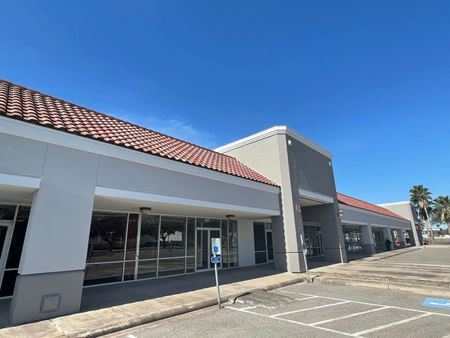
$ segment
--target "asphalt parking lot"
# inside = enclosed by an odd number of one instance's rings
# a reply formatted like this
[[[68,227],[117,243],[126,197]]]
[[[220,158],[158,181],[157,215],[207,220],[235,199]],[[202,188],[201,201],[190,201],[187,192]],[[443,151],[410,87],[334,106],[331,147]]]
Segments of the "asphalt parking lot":
[[[314,284],[298,284],[276,290],[265,294],[242,297],[235,304],[227,305],[222,309],[210,308],[146,325],[114,335],[114,337],[139,338],[167,336],[188,337],[203,337],[207,336],[226,337],[283,337],[292,336],[315,337],[341,337],[345,336],[358,337],[450,337],[450,310],[431,308],[422,306],[424,296],[392,291],[313,283]]]

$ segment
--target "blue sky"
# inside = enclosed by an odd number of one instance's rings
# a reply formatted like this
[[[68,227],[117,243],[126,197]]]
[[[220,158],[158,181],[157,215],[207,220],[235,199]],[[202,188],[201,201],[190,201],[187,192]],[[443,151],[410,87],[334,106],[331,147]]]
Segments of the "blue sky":
[[[287,125],[333,152],[336,183],[339,191],[377,203],[408,199],[408,189],[414,184],[425,184],[435,194],[450,194],[450,1],[421,0],[387,1],[260,1],[19,1],[1,0],[0,19],[3,29],[0,57],[0,77],[103,112],[209,147],[215,147],[275,125]]]

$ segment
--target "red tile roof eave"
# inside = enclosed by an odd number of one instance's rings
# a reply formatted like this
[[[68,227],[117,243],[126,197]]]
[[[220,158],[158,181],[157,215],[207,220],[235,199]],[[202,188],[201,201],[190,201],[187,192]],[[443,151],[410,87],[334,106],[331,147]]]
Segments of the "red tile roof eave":
[[[95,139],[87,135],[82,135],[81,133],[68,131],[67,129],[63,128],[57,128],[52,125],[43,125],[35,121],[25,121],[22,119],[15,116],[9,116],[0,111],[0,116],[3,116],[9,118],[26,123],[29,123],[41,127],[46,128],[57,131],[63,132],[67,134],[78,136],[93,141],[101,142],[110,145],[116,146],[127,149],[127,150],[136,151],[150,156],[154,156],[175,162],[182,163],[196,167],[212,171],[218,173],[232,176],[251,181],[257,183],[268,185],[278,188],[280,188],[278,185],[270,181],[270,183],[265,183],[258,180],[253,179],[237,175],[236,174],[219,171],[200,165],[193,164],[186,161],[180,161],[170,157],[162,156],[157,153],[150,153],[140,149],[135,149],[132,147],[128,147],[122,144],[112,144],[112,143],[100,138],[99,139]]]
[[[280,188],[276,184],[256,171],[240,162],[235,158],[164,134],[100,112],[13,83],[0,78],[0,115],[28,123],[95,140],[167,159],[191,165],[221,173]]]
[[[382,215],[398,219],[404,221],[410,222],[409,220],[402,217],[402,216],[398,215],[391,211],[382,207],[378,206],[362,200],[346,195],[341,193],[337,193],[338,202],[345,205],[353,207],[358,209],[363,210]],[[344,201],[339,197],[340,195],[345,197],[346,198],[352,199],[363,203],[376,208],[377,209],[383,209],[384,212],[377,211],[366,208],[359,206],[354,205],[350,203]]]

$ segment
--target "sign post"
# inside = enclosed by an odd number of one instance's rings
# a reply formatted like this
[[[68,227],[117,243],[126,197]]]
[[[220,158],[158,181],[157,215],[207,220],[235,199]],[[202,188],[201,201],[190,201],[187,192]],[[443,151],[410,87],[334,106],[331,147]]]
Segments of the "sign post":
[[[218,272],[218,264],[220,264],[222,260],[220,256],[221,254],[221,242],[220,238],[212,238],[211,241],[211,245],[213,256],[212,258],[211,256],[211,263],[213,263],[214,264],[217,293],[217,298],[219,309],[221,308],[220,289],[219,285]]]

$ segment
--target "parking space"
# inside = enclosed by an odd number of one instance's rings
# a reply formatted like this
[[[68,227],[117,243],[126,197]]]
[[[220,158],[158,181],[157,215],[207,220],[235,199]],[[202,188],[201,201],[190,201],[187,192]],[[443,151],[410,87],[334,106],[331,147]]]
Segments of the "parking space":
[[[281,308],[268,309],[256,306],[247,307],[237,306],[229,306],[228,309],[252,315],[265,317],[272,320],[288,322],[288,323],[319,330],[342,336],[365,337],[387,337],[394,331],[398,337],[442,337],[450,332],[450,313],[434,312],[417,308],[409,308],[375,302],[368,302],[349,299],[325,296],[298,291],[298,285],[277,290],[276,292],[291,295],[295,301]]]
[[[335,285],[299,284],[275,290],[259,297],[254,294],[240,298],[235,304],[227,304],[223,309],[211,308],[143,326],[124,333],[118,337],[137,338],[156,337],[169,335],[181,337],[197,337],[211,335],[207,332],[213,332],[216,337],[280,337],[293,336],[316,337],[386,337],[390,336],[401,337],[447,337],[450,333],[450,311],[445,309],[433,309],[422,306],[423,296],[399,292],[374,289],[357,288]]]

